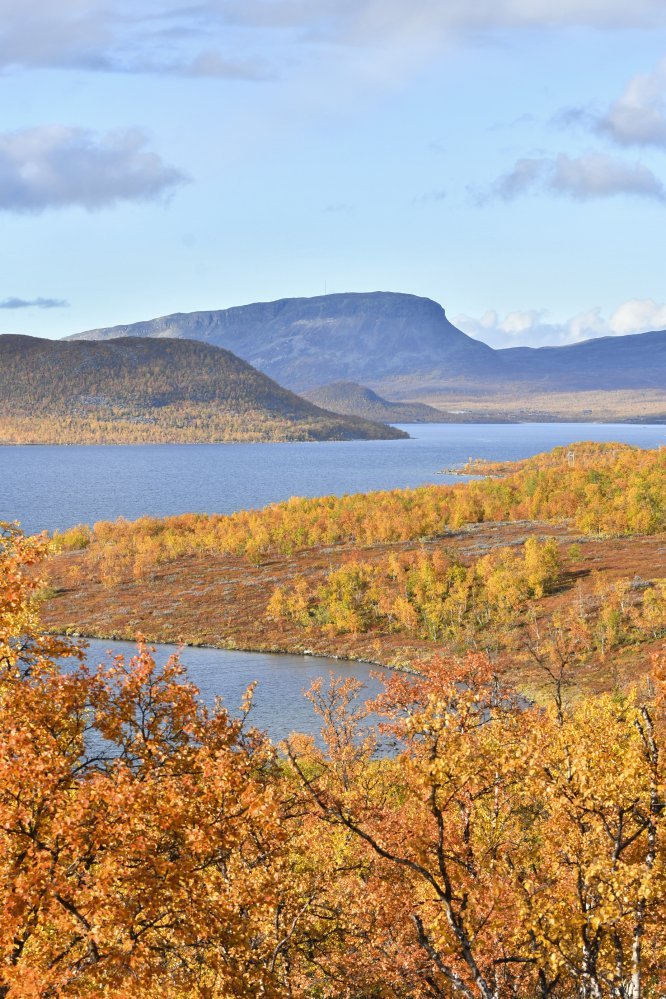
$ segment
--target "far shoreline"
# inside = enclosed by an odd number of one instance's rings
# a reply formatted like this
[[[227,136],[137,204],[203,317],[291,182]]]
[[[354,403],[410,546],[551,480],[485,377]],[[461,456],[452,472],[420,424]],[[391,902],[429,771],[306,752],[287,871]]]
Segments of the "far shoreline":
[[[60,441],[54,440],[32,441],[20,441],[0,440],[0,447],[137,447],[214,446],[310,444],[369,444],[385,441],[389,443],[416,439],[405,428],[455,427],[534,426],[576,426],[666,427],[666,416],[660,419],[620,418],[596,418],[576,419],[549,413],[543,417],[499,418],[494,414],[486,418],[472,419],[455,419],[438,421],[421,421],[410,423],[392,423],[385,426],[406,432],[404,437],[366,437],[332,438],[320,440],[309,438],[257,439],[173,440],[141,441]]]

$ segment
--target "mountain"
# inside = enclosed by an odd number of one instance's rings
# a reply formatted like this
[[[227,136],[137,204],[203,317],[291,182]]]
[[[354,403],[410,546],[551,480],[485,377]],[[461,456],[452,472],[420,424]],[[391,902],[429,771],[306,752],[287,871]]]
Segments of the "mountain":
[[[408,436],[381,424],[328,412],[295,395],[226,350],[194,341],[123,338],[100,343],[55,341],[25,336],[0,335],[0,441],[19,443],[162,442],[236,440],[317,440],[384,439]]]
[[[445,412],[421,403],[408,403],[390,402],[366,387],[353,382],[335,382],[303,393],[304,397],[317,405],[337,413],[361,417],[379,422],[392,423],[446,422],[449,417]]]
[[[373,384],[408,374],[415,381],[471,376],[494,362],[494,350],[464,334],[449,322],[441,306],[428,299],[406,294],[377,292],[340,294],[256,304],[216,311],[177,314],[143,322],[80,333],[69,339],[105,340],[115,337],[134,336],[190,338],[225,347],[295,392],[313,388],[329,382],[347,380]]]
[[[143,322],[83,332],[70,339],[105,340],[117,337],[193,338],[228,349],[294,391],[308,390],[330,382],[359,382],[394,398],[408,398],[437,390],[476,393],[591,392],[625,390],[666,389],[666,331],[595,339],[564,347],[495,349],[464,334],[449,322],[442,306],[428,299],[401,293],[375,292],[288,299],[221,310],[176,314]]]

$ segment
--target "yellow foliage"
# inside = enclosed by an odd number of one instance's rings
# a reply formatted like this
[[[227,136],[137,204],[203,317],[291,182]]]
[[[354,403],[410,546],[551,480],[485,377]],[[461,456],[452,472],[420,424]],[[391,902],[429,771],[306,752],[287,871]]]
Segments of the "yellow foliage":
[[[133,563],[147,537],[151,539],[151,553],[156,561],[175,559],[186,554],[225,553],[244,556],[255,563],[275,552],[283,555],[314,546],[348,543],[360,546],[383,542],[399,542],[440,536],[467,523],[529,519],[555,522],[570,521],[583,533],[618,535],[640,533],[656,534],[666,529],[666,448],[646,450],[619,445],[607,448],[587,443],[575,446],[577,455],[589,455],[589,460],[570,466],[562,449],[502,468],[505,477],[476,480],[453,486],[433,486],[354,495],[293,499],[255,511],[242,511],[229,515],[186,514],[160,519],[144,517],[132,523],[122,520],[94,524],[93,530],[80,526],[53,536],[58,550],[88,549],[92,565],[103,547],[111,544],[125,551]],[[555,553],[543,551],[532,561],[532,588],[539,590],[540,558],[547,562]],[[547,563],[543,569],[547,576],[553,570]]]

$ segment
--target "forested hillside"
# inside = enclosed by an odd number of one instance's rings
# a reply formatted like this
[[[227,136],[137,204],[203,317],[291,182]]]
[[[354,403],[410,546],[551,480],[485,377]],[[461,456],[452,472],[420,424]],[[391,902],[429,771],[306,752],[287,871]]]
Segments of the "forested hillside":
[[[364,420],[328,412],[289,392],[226,350],[196,342],[129,338],[100,343],[51,341],[31,337],[6,335],[0,337],[0,441],[7,443],[103,443],[363,439],[404,437],[403,432]]]

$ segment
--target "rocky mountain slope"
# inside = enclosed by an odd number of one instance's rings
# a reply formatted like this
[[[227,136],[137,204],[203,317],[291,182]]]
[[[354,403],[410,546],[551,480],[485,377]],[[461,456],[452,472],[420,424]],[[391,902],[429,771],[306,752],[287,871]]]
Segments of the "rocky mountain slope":
[[[359,382],[396,399],[432,389],[477,392],[518,389],[522,393],[666,389],[666,331],[596,339],[565,347],[495,349],[464,334],[449,322],[442,307],[429,299],[399,293],[375,292],[288,299],[221,310],[176,314],[138,323],[83,332],[72,339],[105,340],[116,337],[194,338],[229,349],[290,389],[301,392],[334,381]]]
[[[146,322],[88,331],[71,339],[103,340],[123,336],[175,337],[197,339],[229,349],[279,382],[297,392],[334,381],[351,380],[366,384],[404,376],[427,380],[469,376],[494,364],[493,349],[465,335],[447,321],[443,308],[431,300],[410,295],[381,292],[365,294],[341,294],[254,304],[225,310],[172,315]]]
[[[328,412],[293,394],[227,351],[194,341],[123,338],[100,343],[55,341],[23,336],[0,335],[0,439],[4,442],[48,442],[59,443],[248,440],[330,440],[393,438],[406,435],[381,424]]]

